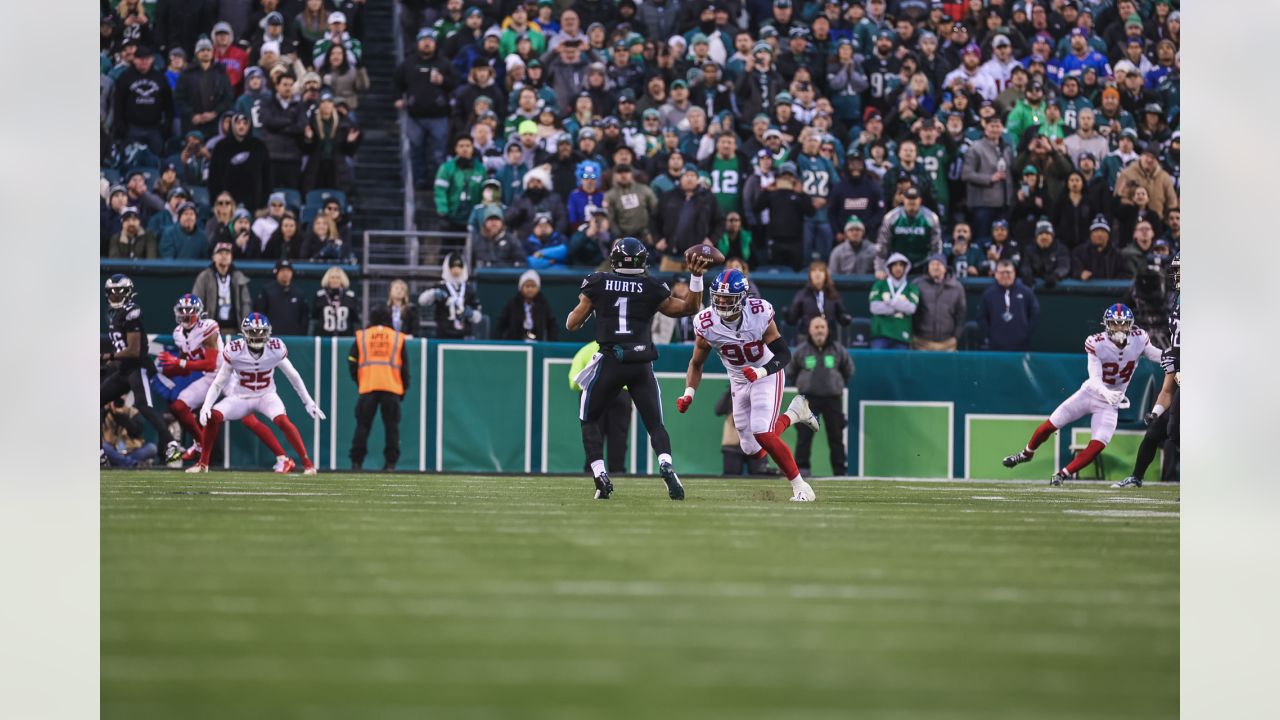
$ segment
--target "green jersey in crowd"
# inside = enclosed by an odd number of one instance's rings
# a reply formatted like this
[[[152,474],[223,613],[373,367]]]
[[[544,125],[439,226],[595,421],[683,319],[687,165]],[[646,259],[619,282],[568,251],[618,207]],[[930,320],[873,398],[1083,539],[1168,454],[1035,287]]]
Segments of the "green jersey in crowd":
[[[796,166],[799,173],[803,191],[812,198],[828,199],[835,184],[839,179],[836,169],[829,159],[818,155],[811,156],[802,153],[796,156]],[[826,205],[821,208],[815,208],[813,216],[815,220],[826,220],[828,216]]]
[[[710,176],[711,182],[711,191],[714,196],[722,215],[732,211],[741,212],[741,191],[746,178],[742,177],[739,168],[739,161],[736,156],[726,159],[712,155]]]
[[[913,317],[902,312],[896,312],[891,315],[873,314],[871,320],[871,338],[882,337],[897,341],[907,342],[911,340]],[[920,298],[919,287],[905,278],[901,281],[891,283],[889,278],[877,280],[871,287],[869,300],[872,304],[878,301],[888,303],[897,295],[918,306]]]
[[[458,157],[450,157],[440,168],[435,180],[434,197],[437,213],[457,226],[465,223],[473,207],[481,196],[483,182],[488,178],[483,164],[478,160],[473,158],[467,167],[460,167]]]
[[[918,144],[918,163],[922,165],[932,182],[933,194],[939,209],[944,214],[949,205],[949,189],[947,175],[947,169],[952,159],[952,152],[945,144],[936,143],[932,145]]]

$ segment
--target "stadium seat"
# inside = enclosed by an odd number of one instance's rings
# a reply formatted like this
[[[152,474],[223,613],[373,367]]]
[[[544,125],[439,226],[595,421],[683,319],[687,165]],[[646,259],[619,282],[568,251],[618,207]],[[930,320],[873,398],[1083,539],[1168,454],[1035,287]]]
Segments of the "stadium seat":
[[[346,195],[342,191],[335,189],[326,189],[322,188],[310,191],[306,194],[305,203],[307,207],[320,207],[330,198],[336,198],[343,209],[345,215],[348,207]]]
[[[862,317],[854,317],[849,326],[841,326],[841,332],[846,334],[844,342],[847,347],[852,348],[867,349],[870,345],[870,338],[871,326],[870,319]]]
[[[286,206],[295,213],[299,213],[303,207],[303,201],[301,193],[298,190],[289,188],[275,188],[271,193],[281,193],[285,194]]]
[[[965,350],[977,350],[981,349],[984,338],[982,337],[976,320],[970,320],[965,323],[964,329],[958,345],[958,349]]]
[[[186,188],[191,194],[193,202],[198,206],[207,208],[211,207],[209,192],[206,187],[194,186]]]
[[[117,170],[112,168],[102,168],[100,171],[101,176],[111,185],[119,185],[122,181],[121,173]]]

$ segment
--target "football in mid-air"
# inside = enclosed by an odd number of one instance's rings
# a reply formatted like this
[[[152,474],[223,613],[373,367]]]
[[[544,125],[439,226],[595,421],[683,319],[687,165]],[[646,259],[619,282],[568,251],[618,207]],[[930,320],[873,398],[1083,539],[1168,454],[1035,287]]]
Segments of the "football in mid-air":
[[[723,254],[720,250],[713,246],[705,244],[699,244],[691,247],[683,254],[687,265],[696,257],[702,257],[709,260],[711,266],[719,265],[725,263],[725,258]]]

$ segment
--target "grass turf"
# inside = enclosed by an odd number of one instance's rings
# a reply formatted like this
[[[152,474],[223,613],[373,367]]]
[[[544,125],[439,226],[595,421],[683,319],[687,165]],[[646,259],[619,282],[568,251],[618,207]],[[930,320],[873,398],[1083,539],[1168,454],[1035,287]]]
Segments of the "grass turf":
[[[102,474],[102,716],[106,718],[677,718],[891,718],[896,720],[1122,718],[1173,718],[1178,712],[1178,508],[1173,487],[1118,491],[1094,484],[1055,489],[1038,484],[814,481],[819,503],[790,504],[786,481],[687,479],[688,501],[672,503],[658,478],[615,479],[615,500],[595,502],[587,479],[325,474],[311,478],[224,472],[195,477],[168,472],[110,472]]]

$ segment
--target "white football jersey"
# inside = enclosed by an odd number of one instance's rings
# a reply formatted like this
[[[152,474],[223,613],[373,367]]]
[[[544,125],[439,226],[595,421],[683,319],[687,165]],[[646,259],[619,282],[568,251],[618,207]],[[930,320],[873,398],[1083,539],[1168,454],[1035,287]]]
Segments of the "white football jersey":
[[[249,349],[243,338],[237,338],[228,343],[222,353],[223,361],[230,365],[232,378],[224,392],[230,396],[243,398],[258,397],[276,392],[274,380],[275,367],[288,356],[285,344],[280,339],[272,337],[268,339],[260,354],[254,354]]]
[[[774,318],[774,309],[768,301],[758,298],[748,297],[744,299],[741,318],[729,325],[712,307],[705,308],[694,319],[694,332],[716,349],[731,378],[735,380],[746,381],[741,371],[748,366],[755,368],[763,367],[774,356],[762,339],[770,323]]]
[[[205,351],[204,344],[211,335],[217,338],[217,352],[218,358],[216,367],[220,367],[222,363],[222,354],[224,346],[217,321],[206,318],[201,320],[188,331],[178,324],[173,333],[173,340],[184,358],[191,360],[201,360],[205,358]]]
[[[1085,341],[1085,351],[1100,364],[1102,382],[1109,389],[1122,391],[1126,389],[1136,369],[1138,360],[1144,356],[1158,363],[1162,352],[1150,343],[1150,336],[1138,327],[1133,327],[1130,332],[1128,342],[1122,347],[1117,346],[1103,332],[1087,337]]]

